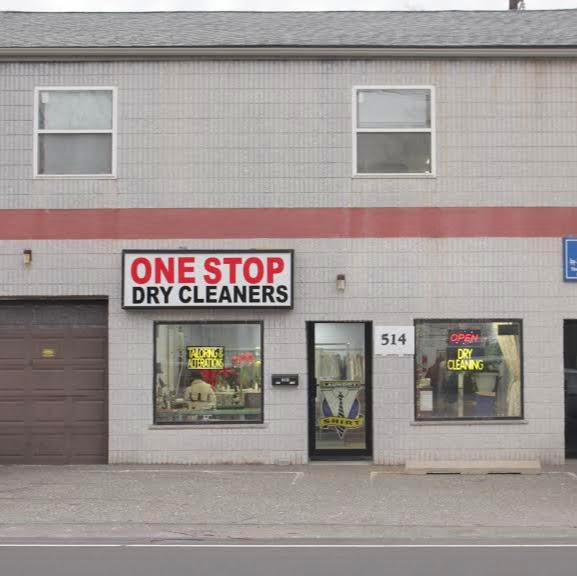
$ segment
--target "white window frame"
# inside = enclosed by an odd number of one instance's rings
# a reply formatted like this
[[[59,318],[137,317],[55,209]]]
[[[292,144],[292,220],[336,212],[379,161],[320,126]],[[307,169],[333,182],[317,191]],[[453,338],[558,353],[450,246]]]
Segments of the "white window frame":
[[[430,85],[408,85],[402,86],[380,85],[372,85],[364,86],[354,86],[352,92],[352,151],[353,155],[352,170],[353,178],[432,178],[436,177],[436,104],[435,87]],[[357,133],[402,133],[431,133],[431,171],[426,173],[357,173]],[[430,128],[417,128],[393,129],[385,128],[357,128],[357,111],[358,93],[361,91],[372,91],[383,90],[428,90],[430,94],[431,118],[431,124]]]
[[[33,153],[33,175],[35,179],[117,179],[117,88],[113,86],[48,86],[46,87],[35,87],[34,98],[34,130]],[[38,172],[39,134],[112,134],[112,174],[42,174]],[[92,91],[107,91],[112,92],[112,128],[101,130],[61,130],[39,129],[39,104],[40,92],[44,91],[71,91],[75,92]]]

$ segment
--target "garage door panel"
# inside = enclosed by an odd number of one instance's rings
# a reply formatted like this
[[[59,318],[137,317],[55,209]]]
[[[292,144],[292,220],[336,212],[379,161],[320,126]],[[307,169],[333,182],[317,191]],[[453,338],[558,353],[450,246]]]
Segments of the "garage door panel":
[[[74,422],[80,423],[93,422],[102,422],[106,417],[106,402],[104,398],[100,400],[78,400],[74,401],[73,410],[73,416]]]
[[[107,393],[106,371],[104,369],[92,370],[76,370],[70,377],[65,370],[51,370],[43,371],[40,369],[36,369],[29,375],[29,387],[32,394],[49,397],[70,396],[100,398]]]
[[[0,339],[0,363],[6,362],[6,360],[14,360],[22,362],[26,362],[28,352],[25,338],[13,338],[9,340],[8,338]]]
[[[12,463],[21,463],[19,462],[14,462],[12,459],[24,459],[26,455],[26,437],[24,430],[20,433],[3,433],[0,429],[0,462]],[[7,458],[12,460],[7,462]]]
[[[74,326],[69,328],[69,332],[73,338],[91,338],[98,339],[107,340],[108,335],[107,330],[107,326],[85,325],[83,326]]]
[[[48,305],[42,305],[34,307],[32,324],[35,326],[91,326],[95,325],[100,326],[107,326],[107,316],[106,309],[101,303],[81,303],[65,302],[59,303],[53,302]]]
[[[51,368],[48,370],[43,370],[41,366],[34,366],[29,372],[28,378],[30,393],[35,396],[42,395],[51,395],[55,394],[64,395],[67,390],[67,376],[63,368]]]
[[[86,369],[78,370],[74,388],[76,394],[83,395],[93,395],[99,392],[107,392],[106,376],[106,372],[104,368],[100,368],[98,369]]]
[[[48,433],[40,434],[32,432],[30,439],[32,457],[39,457],[46,456],[64,458],[66,454],[67,450],[66,434],[64,432],[60,433]]]
[[[107,461],[108,433],[107,410],[108,395],[107,376],[107,307],[101,303],[73,303],[57,302],[41,303],[32,301],[24,303],[0,303],[0,464],[24,463],[37,464],[102,463]]]
[[[66,359],[66,343],[65,339],[44,338],[38,337],[33,337],[31,350],[32,362],[63,363]]]
[[[31,412],[34,419],[37,423],[51,422],[55,422],[59,423],[66,422],[67,410],[67,398],[60,398],[62,399],[46,400],[35,400],[33,403]]]
[[[106,453],[108,440],[107,436],[104,434],[73,434],[71,440],[71,452],[76,456],[97,456]]]
[[[27,403],[23,400],[10,400],[0,399],[0,425],[7,423],[24,422],[26,421]]]
[[[0,399],[7,397],[21,396],[25,392],[26,386],[26,375],[22,369],[19,370],[12,367],[3,370],[0,366]]]
[[[107,351],[107,342],[104,338],[100,337],[84,338],[78,338],[73,341],[70,347],[71,361],[86,360],[100,360],[106,357]]]
[[[4,327],[18,327],[27,330],[32,320],[33,314],[33,306],[27,302],[22,302],[18,303],[14,302],[8,302],[0,307],[0,324]]]
[[[46,342],[46,344],[53,342],[60,342],[65,341],[67,334],[67,327],[55,326],[47,325],[49,326],[30,328],[30,334],[31,340],[35,342]]]

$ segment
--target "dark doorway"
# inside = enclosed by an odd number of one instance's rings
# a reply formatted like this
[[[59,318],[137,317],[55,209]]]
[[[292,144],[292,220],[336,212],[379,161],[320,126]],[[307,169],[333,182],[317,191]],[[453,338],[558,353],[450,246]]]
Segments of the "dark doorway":
[[[308,352],[309,454],[312,460],[353,459],[371,459],[372,452],[372,324],[367,322],[308,322],[307,327]]]
[[[577,458],[577,320],[566,320],[564,326],[564,362],[565,410],[565,436],[566,458]]]

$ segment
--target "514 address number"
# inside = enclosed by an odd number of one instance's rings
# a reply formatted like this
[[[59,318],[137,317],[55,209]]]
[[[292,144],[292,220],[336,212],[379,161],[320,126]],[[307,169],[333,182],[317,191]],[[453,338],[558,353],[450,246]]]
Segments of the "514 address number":
[[[415,344],[415,333],[414,326],[375,326],[374,331],[374,351],[375,355],[413,355]]]

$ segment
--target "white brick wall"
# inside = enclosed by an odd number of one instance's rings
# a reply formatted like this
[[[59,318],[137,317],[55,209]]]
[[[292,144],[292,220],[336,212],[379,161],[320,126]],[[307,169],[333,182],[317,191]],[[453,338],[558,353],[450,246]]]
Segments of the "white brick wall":
[[[258,240],[259,247],[296,249],[296,299],[293,311],[123,311],[120,307],[120,253],[123,248],[176,248],[190,239],[157,242],[113,241],[5,241],[0,244],[3,281],[0,296],[38,295],[43,296],[92,295],[109,297],[110,343],[110,462],[175,463],[307,461],[306,343],[304,323],[308,320],[370,320],[377,324],[411,324],[415,318],[502,317],[524,318],[525,423],[415,425],[413,421],[413,361],[409,358],[374,358],[374,461],[383,464],[398,464],[413,458],[462,459],[517,459],[538,458],[550,464],[563,461],[563,319],[575,317],[577,293],[560,279],[560,241],[556,239],[362,240]],[[201,319],[263,319],[265,323],[265,425],[246,428],[152,429],[152,321]],[[302,381],[298,389],[273,389],[270,385],[270,374],[298,372]],[[234,241],[194,241],[195,249],[253,247],[254,239]],[[20,261],[23,247],[33,248],[34,260],[29,270]],[[336,274],[345,272],[348,285],[343,295],[335,291]],[[526,274],[526,254],[530,253],[536,265]],[[365,254],[370,254],[366,269],[359,266]]]
[[[577,63],[573,60],[386,60],[356,61],[223,61],[55,63],[0,63],[0,140],[1,208],[183,207],[454,206],[540,205],[575,206],[577,119],[574,103],[577,98]],[[118,181],[32,181],[33,88],[42,85],[117,85],[119,105]],[[438,179],[351,179],[351,86],[368,85],[435,85],[437,90]]]

